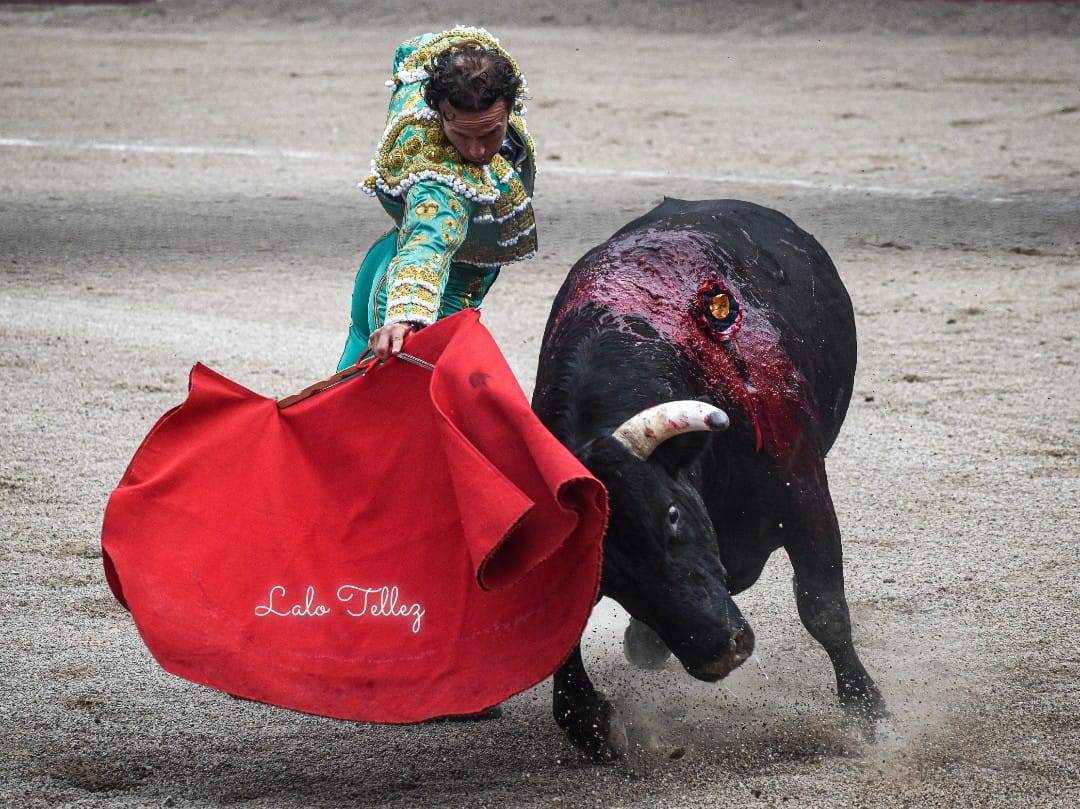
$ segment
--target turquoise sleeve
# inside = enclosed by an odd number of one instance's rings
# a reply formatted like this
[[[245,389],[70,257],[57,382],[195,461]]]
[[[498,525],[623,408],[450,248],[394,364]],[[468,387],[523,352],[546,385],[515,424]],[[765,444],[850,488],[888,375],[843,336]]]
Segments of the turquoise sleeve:
[[[438,182],[418,182],[409,189],[399,233],[397,254],[387,268],[387,297],[384,324],[406,321],[428,325],[436,320],[454,256],[466,236],[471,204],[452,189]]]

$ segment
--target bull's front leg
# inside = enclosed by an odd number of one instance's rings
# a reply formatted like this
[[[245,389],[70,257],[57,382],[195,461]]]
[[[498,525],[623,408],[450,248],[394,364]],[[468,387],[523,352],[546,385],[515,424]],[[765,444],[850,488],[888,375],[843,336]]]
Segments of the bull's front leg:
[[[556,723],[562,728],[573,745],[581,750],[595,762],[611,761],[622,756],[626,751],[627,746],[625,729],[618,717],[611,702],[595,689],[584,667],[580,646],[576,646],[570,656],[554,674],[553,683],[553,712]]]
[[[830,571],[809,571],[804,568],[801,574],[797,572],[793,581],[797,606],[801,621],[809,632],[823,647],[829,656],[835,672],[839,702],[848,712],[863,718],[878,719],[888,715],[881,693],[859,658],[853,644],[849,611],[842,589],[842,572],[835,573],[841,578],[839,591],[830,587]]]
[[[826,489],[812,499],[817,502],[801,504],[800,512],[807,516],[790,527],[798,538],[785,545],[793,567],[795,596],[800,619],[810,634],[820,643],[827,653],[835,671],[839,701],[848,712],[861,718],[880,719],[888,715],[884,700],[877,686],[865,669],[854,648],[849,608],[845,597],[843,565],[840,533],[830,495]]]

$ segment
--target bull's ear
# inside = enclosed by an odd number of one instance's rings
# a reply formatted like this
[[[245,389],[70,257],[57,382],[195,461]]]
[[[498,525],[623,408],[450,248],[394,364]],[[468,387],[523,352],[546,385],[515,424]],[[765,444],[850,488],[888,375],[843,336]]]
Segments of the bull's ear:
[[[607,484],[625,480],[628,476],[635,477],[639,474],[633,471],[636,465],[652,463],[650,460],[643,461],[637,458],[624,446],[609,435],[600,435],[574,450],[574,454],[583,465],[594,475]]]
[[[723,435],[707,432],[693,432],[673,437],[659,446],[647,462],[659,464],[673,477],[696,469],[698,462],[713,442],[723,440]]]
[[[629,453],[608,435],[601,435],[574,449],[573,453],[581,463],[595,475],[606,468],[615,465]]]
[[[627,464],[660,465],[673,478],[697,468],[697,462],[713,440],[721,440],[721,436],[705,432],[692,432],[670,438],[665,441],[645,460],[638,459],[624,446],[611,436],[603,435],[588,442],[573,452],[587,469],[602,480],[607,481],[622,479],[629,470]]]

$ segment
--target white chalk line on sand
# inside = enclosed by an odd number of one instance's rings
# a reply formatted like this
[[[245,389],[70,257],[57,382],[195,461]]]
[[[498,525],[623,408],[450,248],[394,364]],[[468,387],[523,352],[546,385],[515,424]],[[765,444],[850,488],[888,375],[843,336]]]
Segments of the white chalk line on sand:
[[[543,173],[594,178],[695,181],[708,183],[778,187],[910,198],[953,198],[992,203],[1004,203],[1018,201],[1014,197],[955,190],[889,186],[791,178],[775,178],[733,174],[710,175],[673,173],[649,170],[632,170],[598,167],[553,165],[549,162],[543,165]],[[81,142],[52,139],[0,138],[0,147],[95,151],[188,156],[232,156],[254,158],[300,160],[341,159],[332,153],[308,150],[218,146],[167,145],[109,142]]]
[[[130,143],[86,142],[79,142],[48,139],[0,138],[0,146],[54,149],[63,150],[83,150],[171,155],[206,156],[235,156],[263,158],[312,159],[328,157],[325,153],[306,150],[274,149],[264,149],[241,147],[207,146],[177,146]]]
[[[995,195],[976,194],[972,192],[862,184],[788,178],[775,178],[733,174],[715,175],[684,174],[646,170],[626,170],[595,167],[552,166],[544,165],[543,172],[592,177],[607,177],[628,179],[701,181],[718,184],[736,184],[771,187],[784,187],[835,192],[863,193],[872,195],[914,198],[959,198],[990,202],[1012,202],[1014,198]]]

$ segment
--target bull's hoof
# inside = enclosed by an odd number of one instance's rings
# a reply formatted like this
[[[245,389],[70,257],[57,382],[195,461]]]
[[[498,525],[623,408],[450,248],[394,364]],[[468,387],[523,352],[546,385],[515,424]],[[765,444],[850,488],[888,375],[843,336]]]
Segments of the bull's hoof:
[[[838,695],[841,706],[850,717],[860,722],[869,723],[885,719],[890,716],[883,698],[876,684],[867,677],[856,680],[842,679],[838,681]]]
[[[556,714],[556,721],[563,729],[571,743],[594,763],[606,763],[622,758],[628,749],[626,729],[613,705],[600,694],[598,701],[590,705],[566,711],[561,716]]]
[[[672,654],[659,635],[646,624],[632,617],[624,633],[623,645],[624,655],[630,663],[639,668],[649,670],[662,670]]]

